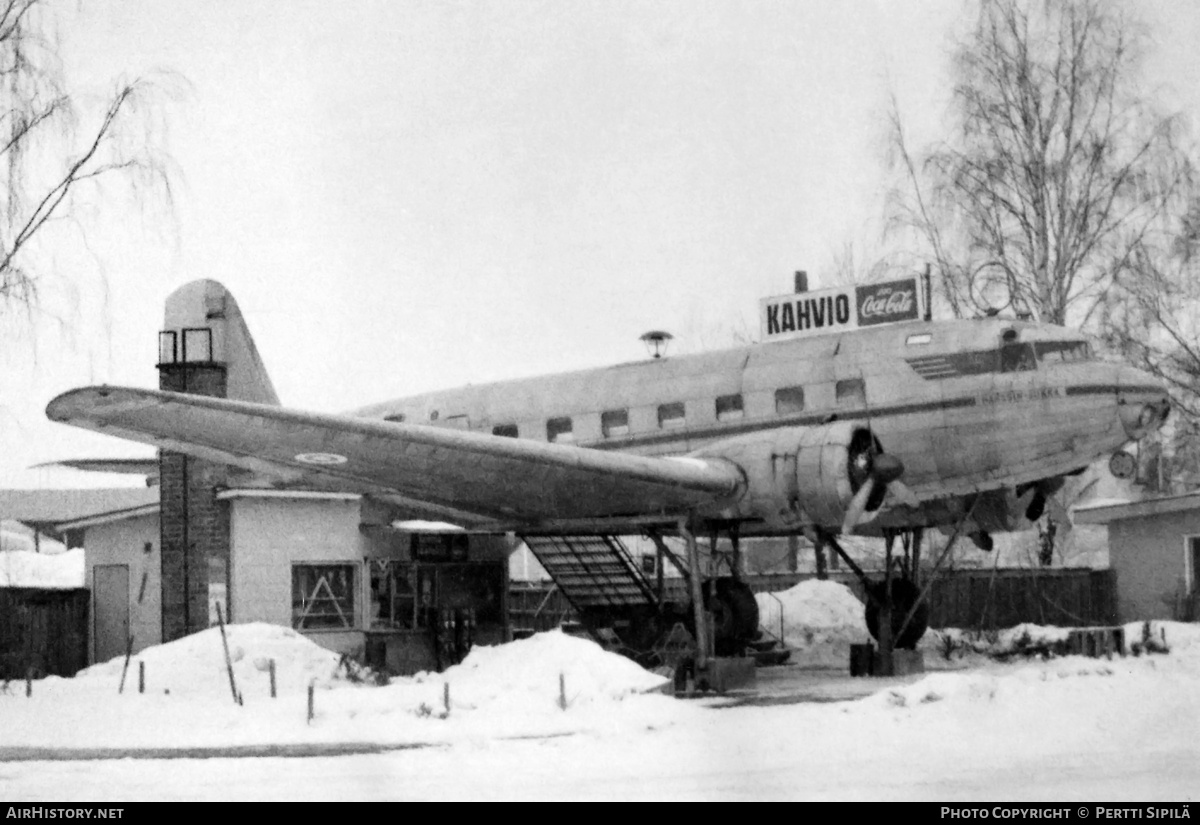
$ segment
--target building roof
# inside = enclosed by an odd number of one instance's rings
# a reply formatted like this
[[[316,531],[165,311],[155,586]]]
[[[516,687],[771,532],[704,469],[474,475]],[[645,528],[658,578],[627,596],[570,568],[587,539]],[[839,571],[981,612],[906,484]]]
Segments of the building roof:
[[[56,529],[57,525],[86,518],[100,514],[158,505],[160,493],[159,488],[131,487],[124,488],[0,490],[0,517],[15,520],[39,529]]]
[[[1073,508],[1074,522],[1078,524],[1108,524],[1113,521],[1156,516],[1168,513],[1200,509],[1200,491],[1181,495],[1150,498],[1132,502],[1112,503]]]

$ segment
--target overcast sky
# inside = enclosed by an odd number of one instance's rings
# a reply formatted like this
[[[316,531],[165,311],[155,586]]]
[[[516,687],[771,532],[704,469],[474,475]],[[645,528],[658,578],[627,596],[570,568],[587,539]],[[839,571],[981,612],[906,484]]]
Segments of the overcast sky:
[[[919,142],[944,133],[947,38],[963,4],[954,0],[910,2],[411,2],[199,2],[88,0],[79,11],[66,2],[62,49],[73,86],[103,92],[117,79],[173,69],[191,88],[167,109],[170,149],[181,176],[171,225],[123,216],[89,240],[106,267],[108,296],[84,292],[74,342],[43,335],[34,354],[26,341],[6,338],[0,358],[0,486],[88,486],[95,477],[26,471],[30,464],[73,456],[147,455],[147,449],[45,422],[44,404],[59,391],[95,382],[155,387],[155,338],[167,293],[193,278],[216,278],[231,288],[243,309],[285,405],[335,411],[428,389],[642,358],[641,332],[667,328],[689,350],[729,343],[732,329],[756,330],[758,299],[790,290],[793,269],[809,269],[814,288],[832,285],[832,265],[848,242],[869,253],[876,242],[882,192],[883,120],[892,91]],[[1200,113],[1200,10],[1193,4],[1144,3],[1158,48],[1149,75],[1179,105]]]

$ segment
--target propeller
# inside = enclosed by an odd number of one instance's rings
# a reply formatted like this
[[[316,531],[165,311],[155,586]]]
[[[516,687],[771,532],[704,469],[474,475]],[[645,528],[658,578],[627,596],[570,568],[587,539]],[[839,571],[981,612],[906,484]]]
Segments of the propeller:
[[[849,464],[851,483],[859,485],[847,509],[842,526],[842,533],[850,533],[859,524],[863,522],[868,507],[876,494],[878,486],[882,485],[885,492],[894,495],[901,503],[914,507],[920,503],[912,490],[900,481],[905,469],[899,458],[882,452],[874,436],[867,433],[865,444],[851,454]]]

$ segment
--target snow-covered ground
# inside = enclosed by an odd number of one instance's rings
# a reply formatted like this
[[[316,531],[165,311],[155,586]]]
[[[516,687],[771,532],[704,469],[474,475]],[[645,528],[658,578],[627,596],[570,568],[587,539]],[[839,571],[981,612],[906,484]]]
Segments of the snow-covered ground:
[[[9,801],[185,799],[675,799],[1192,800],[1200,783],[1200,626],[1158,622],[1171,648],[1170,654],[1098,660],[1072,657],[998,663],[961,647],[948,661],[929,650],[926,659],[947,667],[925,676],[854,683],[861,698],[829,702],[731,706],[723,699],[678,700],[658,692],[664,680],[589,642],[554,632],[493,648],[479,648],[454,669],[376,685],[361,672],[289,629],[261,624],[235,625],[227,629],[234,681],[243,703],[234,703],[220,632],[214,629],[142,652],[130,663],[121,694],[123,659],[96,665],[72,679],[55,678],[9,685],[0,696],[0,796]],[[808,625],[785,609],[788,639],[821,656],[857,637],[862,616],[833,585],[808,582]],[[269,661],[275,660],[278,698],[270,698]],[[138,694],[138,662],[145,664],[146,692]],[[308,721],[308,685],[313,684],[315,719]],[[809,660],[794,671],[822,677]],[[240,751],[261,754],[255,758],[229,758]],[[1024,636],[1058,631],[1024,628]],[[802,594],[776,594],[785,602]]]

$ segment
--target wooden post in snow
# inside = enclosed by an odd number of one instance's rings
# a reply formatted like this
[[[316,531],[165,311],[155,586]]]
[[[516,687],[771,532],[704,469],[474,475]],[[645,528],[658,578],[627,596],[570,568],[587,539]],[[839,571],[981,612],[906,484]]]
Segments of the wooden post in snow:
[[[277,697],[276,682],[276,663],[272,657],[269,661],[270,695],[273,699]]]
[[[219,602],[216,605],[216,609],[218,620],[224,651],[224,655],[231,688],[231,692],[235,703],[241,705],[240,697],[237,689],[228,646],[221,606]]]
[[[127,650],[124,662],[121,679],[119,687],[119,694],[123,693],[123,689],[132,653],[133,641],[133,636],[131,634],[127,636]]]

